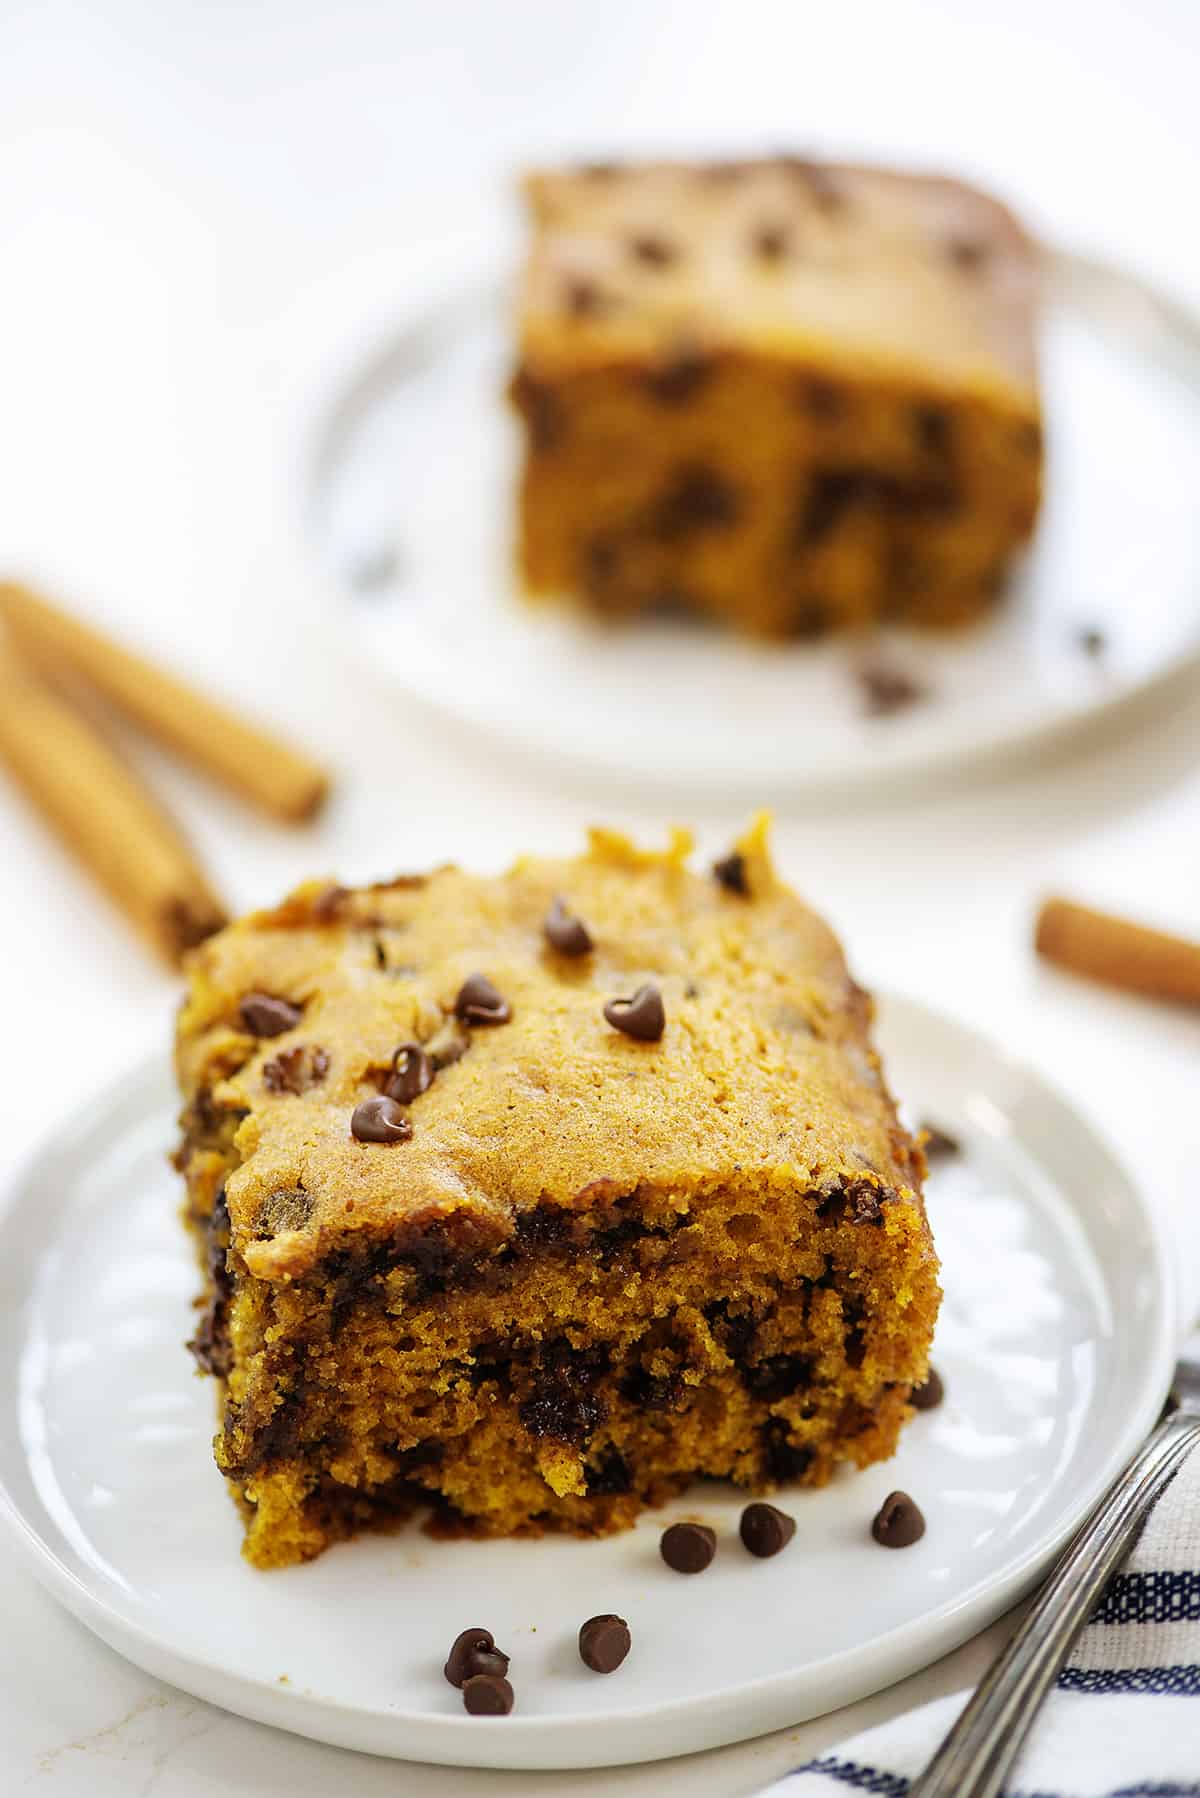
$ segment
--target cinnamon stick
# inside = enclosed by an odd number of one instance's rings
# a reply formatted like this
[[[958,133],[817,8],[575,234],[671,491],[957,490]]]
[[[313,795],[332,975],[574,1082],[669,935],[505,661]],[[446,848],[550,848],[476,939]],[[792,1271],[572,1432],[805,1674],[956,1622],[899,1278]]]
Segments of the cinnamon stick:
[[[139,930],[174,965],[188,949],[226,923],[227,915],[178,830],[125,764],[81,714],[50,691],[11,652],[0,645],[0,756],[42,813]]]
[[[1200,1006],[1200,944],[1054,896],[1042,904],[1036,921],[1035,948],[1043,958],[1100,982],[1153,997]]]
[[[211,699],[193,687],[15,583],[0,583],[0,612],[15,646],[52,682],[72,673],[115,705],[154,738],[271,815],[290,823],[311,819],[327,796],[328,774],[306,755]]]

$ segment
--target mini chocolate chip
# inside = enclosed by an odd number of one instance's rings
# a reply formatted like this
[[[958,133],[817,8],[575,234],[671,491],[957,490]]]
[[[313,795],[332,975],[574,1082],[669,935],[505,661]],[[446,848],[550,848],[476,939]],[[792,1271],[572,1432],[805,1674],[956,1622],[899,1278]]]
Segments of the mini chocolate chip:
[[[952,235],[946,242],[946,252],[950,260],[956,267],[965,272],[976,272],[988,258],[990,251],[989,244],[978,238],[959,235]]]
[[[872,1522],[871,1532],[877,1543],[890,1548],[901,1548],[912,1545],[924,1535],[926,1526],[922,1513],[911,1497],[898,1489],[889,1494]]]
[[[606,1002],[603,1009],[605,1019],[616,1029],[639,1040],[654,1041],[661,1039],[665,1029],[665,1011],[660,991],[654,983],[645,983],[629,998],[617,998]]]
[[[564,285],[564,303],[569,314],[575,318],[594,317],[604,309],[606,302],[603,292],[596,282],[586,277],[572,276],[567,279]]]
[[[244,1030],[257,1037],[273,1037],[293,1028],[302,1020],[302,1009],[288,1001],[265,993],[253,992],[243,997],[239,1005],[239,1019]]]
[[[412,1126],[394,1099],[381,1094],[362,1101],[354,1110],[351,1120],[351,1133],[358,1142],[370,1144],[391,1144],[408,1140],[412,1135]]]
[[[718,528],[736,523],[741,509],[739,494],[733,486],[716,471],[701,463],[680,467],[649,511],[649,526],[654,536],[666,541],[672,541],[694,530]]]
[[[756,230],[752,238],[752,246],[755,254],[764,261],[776,262],[782,259],[788,252],[790,245],[789,233],[783,227],[775,225],[766,225]]]
[[[888,716],[911,707],[926,697],[926,688],[901,669],[880,663],[872,663],[859,667],[855,674],[861,690],[865,710],[869,716]]]
[[[944,1396],[944,1382],[936,1370],[931,1366],[924,1382],[911,1390],[909,1401],[918,1411],[925,1411],[933,1409],[942,1403]]]
[[[711,1563],[716,1553],[716,1534],[710,1527],[688,1522],[673,1524],[663,1534],[660,1541],[660,1552],[664,1561],[672,1570],[685,1574],[695,1574],[705,1570]]]
[[[556,895],[543,920],[543,931],[550,945],[561,954],[570,957],[586,956],[594,947],[590,933],[581,919],[569,912],[562,897]]]
[[[314,923],[324,925],[335,921],[343,909],[345,901],[350,897],[349,889],[332,883],[316,895],[311,904],[311,918]]]
[[[263,1066],[262,1075],[265,1088],[272,1093],[288,1093],[297,1097],[323,1081],[329,1069],[329,1056],[322,1047],[300,1044],[281,1051]]]
[[[729,891],[743,897],[748,897],[750,892],[747,876],[745,858],[741,852],[735,851],[713,863],[712,872],[717,881]]]
[[[660,268],[668,266],[676,260],[678,253],[675,247],[663,237],[650,233],[642,233],[631,238],[629,247],[631,252],[637,260],[651,267]]]
[[[464,1707],[469,1714],[499,1716],[508,1714],[513,1710],[514,1696],[512,1687],[506,1678],[480,1674],[468,1678],[462,1686]]]
[[[821,600],[805,597],[799,601],[788,627],[792,636],[799,640],[814,641],[828,634],[832,627],[833,620],[829,606]]]
[[[959,1156],[962,1152],[961,1143],[951,1134],[928,1122],[925,1122],[920,1126],[926,1160],[947,1159]]]
[[[1104,655],[1108,645],[1105,633],[1097,627],[1084,627],[1077,632],[1076,639],[1079,648],[1090,657],[1098,659]]]
[[[927,404],[916,407],[913,414],[913,428],[919,447],[929,455],[944,455],[949,447],[951,422],[948,414],[939,406]]]
[[[539,452],[553,448],[564,436],[565,420],[560,395],[552,386],[534,376],[526,368],[520,368],[514,376],[510,385],[510,397],[524,419],[532,449]]]
[[[739,1528],[742,1542],[748,1552],[759,1558],[769,1558],[779,1553],[793,1538],[796,1526],[793,1518],[773,1505],[760,1502],[749,1505],[742,1513]]]
[[[631,1646],[631,1635],[626,1621],[614,1614],[601,1614],[591,1618],[582,1625],[579,1632],[579,1653],[586,1666],[599,1673],[608,1674],[620,1666],[628,1654]]]
[[[454,1001],[454,1012],[462,1020],[470,1024],[497,1025],[509,1022],[512,1010],[492,982],[483,973],[473,973],[463,983]]]
[[[797,391],[797,397],[801,406],[814,418],[823,421],[830,421],[843,415],[846,407],[846,395],[836,384],[821,376],[808,375],[801,378]]]
[[[432,1085],[436,1071],[430,1057],[419,1043],[409,1042],[397,1048],[393,1056],[393,1072],[384,1089],[386,1095],[401,1104],[410,1104]]]
[[[461,1688],[467,1679],[483,1675],[502,1679],[508,1672],[509,1656],[496,1647],[492,1633],[484,1628],[472,1628],[463,1631],[456,1637],[444,1667],[445,1678],[453,1685]]]
[[[660,403],[673,406],[686,404],[708,380],[715,368],[714,357],[691,347],[680,347],[657,366],[649,370],[644,377],[648,389]]]

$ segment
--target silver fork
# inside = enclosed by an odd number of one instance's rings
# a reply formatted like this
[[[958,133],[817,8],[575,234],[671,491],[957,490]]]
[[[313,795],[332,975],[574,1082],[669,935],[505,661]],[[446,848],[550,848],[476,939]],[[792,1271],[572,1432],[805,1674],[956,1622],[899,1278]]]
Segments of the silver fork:
[[[1200,1333],[1190,1336],[1177,1363],[1173,1392],[1178,1401],[1090,1515],[1056,1565],[1018,1630],[993,1664],[926,1769],[909,1787],[909,1798],[998,1798],[1044,1698],[1056,1679],[1077,1636],[1134,1541],[1142,1523],[1200,1437]]]

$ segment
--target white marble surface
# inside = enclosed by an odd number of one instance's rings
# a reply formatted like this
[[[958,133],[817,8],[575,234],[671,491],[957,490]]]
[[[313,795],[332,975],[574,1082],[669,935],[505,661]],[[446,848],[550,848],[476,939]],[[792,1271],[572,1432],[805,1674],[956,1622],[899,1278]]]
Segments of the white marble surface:
[[[267,901],[314,867],[360,876],[449,854],[493,864],[518,845],[569,846],[596,814],[654,833],[662,823],[631,795],[600,796],[478,753],[354,675],[329,625],[294,517],[288,432],[305,379],[302,323],[315,290],[369,277],[374,251],[444,224],[455,195],[491,192],[511,162],[533,152],[651,142],[818,142],[950,162],[1001,184],[1056,231],[1125,256],[1200,301],[1200,248],[1190,227],[1200,154],[1200,26],[1189,0],[985,4],[985,0],[843,0],[837,7],[510,0],[510,4],[189,6],[185,0],[13,1],[0,11],[0,394],[0,562],[36,576],[319,746],[344,774],[338,801],[312,836],[272,830],[142,750],[238,905]],[[1187,690],[1111,737],[1006,777],[913,803],[781,817],[778,850],[789,873],[838,921],[864,977],[920,991],[1036,1059],[1140,1161],[1151,1200],[1179,1222],[1182,1261],[1200,1298],[1195,1081],[1200,1021],[1085,988],[1035,966],[1027,946],[1035,895],[1054,883],[1200,930],[1200,692]],[[154,1685],[58,1611],[0,1544],[0,1788],[85,1798],[357,1793],[744,1793],[855,1727],[974,1677],[989,1652],[981,1640],[900,1688],[801,1730],[686,1761],[582,1776],[475,1774],[370,1761],[269,1732]],[[88,1090],[167,1031],[175,993],[5,785],[0,790],[0,1001],[6,1054],[0,1096],[0,1174],[45,1132],[65,1128]],[[697,818],[707,845],[722,842],[734,819]]]

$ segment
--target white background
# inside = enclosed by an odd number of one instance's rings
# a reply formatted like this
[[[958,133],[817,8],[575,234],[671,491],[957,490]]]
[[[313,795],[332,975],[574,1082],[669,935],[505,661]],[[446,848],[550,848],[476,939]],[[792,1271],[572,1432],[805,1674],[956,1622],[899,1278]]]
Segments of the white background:
[[[658,836],[665,818],[628,795],[595,795],[485,755],[367,685],[346,653],[296,520],[294,431],[313,372],[305,320],[397,277],[406,249],[448,229],[460,207],[502,200],[507,172],[528,156],[651,145],[839,147],[954,167],[999,186],[1044,230],[1120,256],[1200,303],[1200,15],[1193,0],[942,0],[741,0],[740,4],[469,0],[383,5],[217,0],[0,1],[0,559],[283,726],[336,764],[338,799],[314,833],[275,831],[141,749],[137,756],[180,809],[236,908],[265,902],[314,871],[366,877],[444,857],[495,866],[518,848],[569,848],[597,815]],[[1152,1202],[1181,1223],[1182,1263],[1200,1273],[1197,1083],[1200,1022],[1037,969],[1028,948],[1035,896],[1055,884],[1200,932],[1200,693],[1193,689],[1101,741],[949,796],[780,817],[777,844],[786,871],[837,923],[864,978],[922,993],[1037,1061],[1138,1160]],[[402,1767],[314,1747],[213,1711],[131,1670],[57,1610],[0,1548],[0,1791],[194,1798],[288,1794],[743,1793],[868,1721],[970,1680],[990,1651],[981,1641],[891,1693],[800,1730],[682,1763],[561,1778]],[[73,1118],[106,1076],[167,1035],[176,988],[106,909],[19,798],[0,785],[0,1173]],[[738,820],[711,814],[691,819],[716,847]]]

